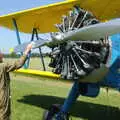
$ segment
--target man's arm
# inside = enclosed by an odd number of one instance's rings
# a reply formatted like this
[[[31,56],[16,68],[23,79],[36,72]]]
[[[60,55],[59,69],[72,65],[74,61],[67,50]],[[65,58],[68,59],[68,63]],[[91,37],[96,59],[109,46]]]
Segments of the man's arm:
[[[8,63],[5,65],[7,73],[8,72],[13,71],[22,67],[24,64],[27,58],[27,56],[29,53],[32,47],[32,44],[28,44],[28,46],[27,46],[25,51],[23,55],[23,56],[20,57],[19,60],[18,60],[13,63]]]

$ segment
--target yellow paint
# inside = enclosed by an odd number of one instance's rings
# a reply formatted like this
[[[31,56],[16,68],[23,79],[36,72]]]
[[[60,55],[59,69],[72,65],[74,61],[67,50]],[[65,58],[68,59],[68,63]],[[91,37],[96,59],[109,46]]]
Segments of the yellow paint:
[[[16,71],[13,72],[23,73],[26,74],[37,75],[47,77],[56,78],[60,78],[60,75],[52,73],[53,72],[43,71],[38,70],[26,69],[20,69]]]
[[[74,5],[79,5],[80,7],[92,12],[99,20],[103,21],[111,19],[120,17],[120,0],[67,0],[65,1],[56,3],[39,7],[34,8],[10,14],[2,16],[0,16],[0,26],[6,27],[10,29],[14,29],[13,25],[12,20],[14,17],[16,20],[18,25],[19,31],[27,33],[31,33],[33,27],[37,28],[41,33],[52,32],[58,31],[57,30],[54,25],[54,24],[62,22],[61,21],[61,16],[66,14],[72,9]]]

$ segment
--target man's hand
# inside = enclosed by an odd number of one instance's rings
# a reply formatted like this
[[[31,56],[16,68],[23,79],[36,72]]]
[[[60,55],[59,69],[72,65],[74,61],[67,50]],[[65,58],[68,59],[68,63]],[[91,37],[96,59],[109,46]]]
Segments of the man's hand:
[[[29,55],[27,54],[31,51],[32,47],[32,43],[28,44],[25,51],[24,52],[25,55]]]

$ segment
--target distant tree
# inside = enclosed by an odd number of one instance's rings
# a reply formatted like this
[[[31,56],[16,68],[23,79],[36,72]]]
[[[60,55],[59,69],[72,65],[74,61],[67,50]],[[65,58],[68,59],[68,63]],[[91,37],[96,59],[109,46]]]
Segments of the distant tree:
[[[7,58],[17,58],[21,55],[19,55],[14,52],[10,53],[12,54],[4,54],[4,57]]]

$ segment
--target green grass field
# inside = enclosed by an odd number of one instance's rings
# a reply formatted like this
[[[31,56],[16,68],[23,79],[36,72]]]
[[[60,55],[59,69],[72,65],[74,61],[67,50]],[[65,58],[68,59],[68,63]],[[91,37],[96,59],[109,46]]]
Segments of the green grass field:
[[[53,80],[48,78],[32,76],[22,75],[15,73],[11,73],[11,91],[12,107],[11,105],[12,111],[12,120],[42,120],[42,118],[43,112],[49,108],[51,104],[56,104],[54,103],[63,104],[64,101],[72,85],[72,83],[68,82],[64,82],[60,80]],[[120,120],[120,95],[117,91],[113,90],[109,90],[108,94],[105,89],[101,89],[100,95],[96,98],[92,98],[80,96],[73,107],[72,107],[70,111],[72,118],[72,120]],[[38,69],[41,68],[38,64],[39,64],[39,59],[32,59],[31,66],[29,67]],[[48,63],[47,61],[49,60],[46,60],[47,64]],[[47,69],[51,70],[48,68],[47,68]]]

